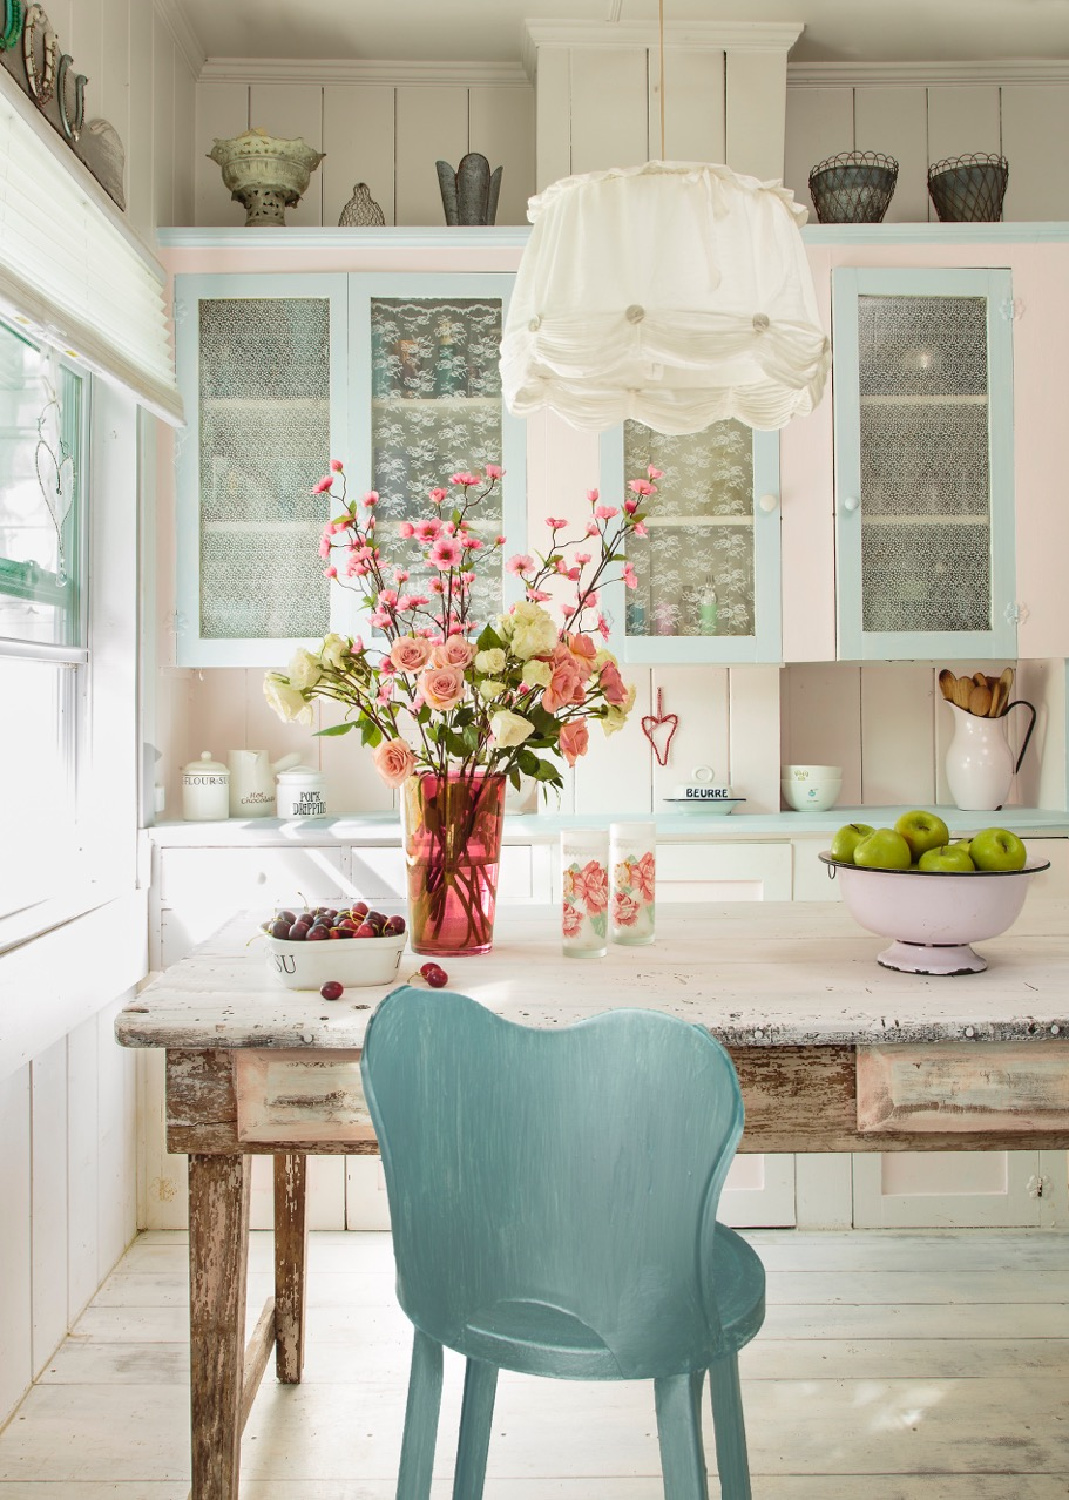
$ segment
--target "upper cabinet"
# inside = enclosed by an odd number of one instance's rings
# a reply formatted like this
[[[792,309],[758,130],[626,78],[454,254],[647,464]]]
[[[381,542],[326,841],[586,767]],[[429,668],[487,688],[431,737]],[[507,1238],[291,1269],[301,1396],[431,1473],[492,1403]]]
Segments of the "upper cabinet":
[[[345,581],[330,586],[317,547],[332,501],[311,491],[334,457],[345,463],[350,501],[376,490],[379,545],[388,561],[403,570],[419,558],[414,542],[401,540],[398,523],[430,515],[429,489],[448,484],[452,473],[501,463],[506,478],[480,511],[479,526],[490,542],[504,531],[515,551],[525,546],[525,425],[504,413],[497,356],[512,277],[501,274],[429,273],[178,275],[175,294],[178,370],[189,425],[177,446],[177,661],[180,666],[278,666],[297,645],[310,644],[331,630],[353,635],[367,630],[361,590]],[[501,572],[480,579],[479,614],[498,611],[507,596]],[[346,580],[344,559],[332,558]]]
[[[838,656],[844,659],[1003,657],[1015,655],[1017,646],[1013,458],[1012,286],[1007,270],[841,269],[833,273],[833,308]]]
[[[615,648],[624,660],[636,663],[773,662],[781,659],[780,594],[780,540],[778,434],[757,432],[732,419],[693,434],[668,436],[630,420],[602,441],[602,490],[610,505],[629,495],[628,482],[645,479],[650,467],[660,471],[656,495],[643,504],[648,536],[629,538],[627,559],[634,571],[636,586],[629,590],[620,583],[606,590]]]

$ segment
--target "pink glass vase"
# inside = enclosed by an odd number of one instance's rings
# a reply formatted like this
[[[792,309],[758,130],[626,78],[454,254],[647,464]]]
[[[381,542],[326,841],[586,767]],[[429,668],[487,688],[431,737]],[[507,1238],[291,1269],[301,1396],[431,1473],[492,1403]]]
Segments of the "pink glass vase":
[[[492,946],[506,783],[505,776],[450,772],[444,777],[434,773],[417,773],[403,785],[403,816],[411,945],[415,953],[462,956],[488,952]]]

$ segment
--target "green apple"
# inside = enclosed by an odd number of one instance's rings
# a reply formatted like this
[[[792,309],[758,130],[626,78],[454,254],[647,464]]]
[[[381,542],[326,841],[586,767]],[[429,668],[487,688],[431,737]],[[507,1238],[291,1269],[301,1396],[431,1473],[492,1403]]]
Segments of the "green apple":
[[[944,821],[934,813],[924,810],[912,810],[901,815],[894,824],[895,831],[905,838],[910,848],[912,861],[916,861],[928,850],[946,846],[949,841],[949,831]]]
[[[1025,865],[1027,858],[1026,847],[1019,837],[1009,830],[993,827],[984,829],[975,835],[970,842],[970,854],[977,868],[982,871],[1013,871],[1021,869]]]
[[[929,871],[951,873],[966,873],[975,871],[975,865],[970,855],[967,844],[958,843],[927,850],[921,856],[917,867],[922,871]]]
[[[893,829],[881,828],[875,830],[856,845],[854,852],[854,865],[866,868],[889,870],[908,870],[912,862],[910,845],[902,834]]]
[[[860,841],[873,833],[875,829],[870,825],[855,823],[841,826],[833,837],[830,849],[831,858],[835,861],[848,864],[853,863],[855,848]]]

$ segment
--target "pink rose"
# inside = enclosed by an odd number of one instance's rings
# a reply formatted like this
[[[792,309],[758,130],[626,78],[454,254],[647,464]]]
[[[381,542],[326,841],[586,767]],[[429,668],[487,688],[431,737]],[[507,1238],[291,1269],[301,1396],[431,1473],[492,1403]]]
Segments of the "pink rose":
[[[609,661],[602,666],[600,676],[600,684],[601,690],[607,702],[618,707],[627,701],[627,692],[617,667],[613,662]]]
[[[651,851],[647,851],[634,865],[633,872],[635,882],[642,896],[645,901],[653,901],[655,892],[655,856]]]
[[[562,909],[562,933],[565,938],[571,938],[577,936],[581,929],[583,920],[582,915],[575,906],[565,903]]]
[[[392,788],[400,786],[412,773],[415,767],[415,757],[410,747],[403,740],[384,740],[373,750],[373,760],[376,769],[386,784]]]
[[[634,926],[640,910],[640,905],[629,893],[620,891],[615,895],[613,917],[617,926]]]
[[[445,643],[435,647],[432,654],[434,665],[438,667],[457,667],[462,669],[468,666],[474,658],[475,652],[474,647],[466,641],[452,635]],[[462,630],[463,626],[457,625],[456,630]]]
[[[450,709],[463,697],[465,689],[463,670],[455,666],[429,666],[420,674],[419,687],[426,701],[432,708],[442,711]]]
[[[419,672],[431,658],[431,649],[426,641],[409,636],[401,636],[396,639],[391,647],[389,659],[397,670],[408,672]]]
[[[574,659],[570,656],[555,666],[549,684],[542,693],[542,706],[551,714],[570,704],[582,704],[585,695],[580,670]]]
[[[607,909],[609,900],[609,886],[607,869],[596,860],[591,860],[576,875],[576,884],[580,887],[587,910],[591,915],[597,915]]]
[[[589,742],[589,733],[586,724],[581,721],[573,721],[563,725],[560,736],[560,750],[569,765],[574,766],[578,758],[587,753]]]

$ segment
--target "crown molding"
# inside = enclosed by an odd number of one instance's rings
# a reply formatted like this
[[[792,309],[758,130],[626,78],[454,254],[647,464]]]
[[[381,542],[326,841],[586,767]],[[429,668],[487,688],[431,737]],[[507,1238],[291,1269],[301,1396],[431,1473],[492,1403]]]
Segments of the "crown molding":
[[[1030,83],[1069,83],[1069,59],[1013,59],[959,62],[787,62],[787,84],[789,88],[849,86],[856,85],[913,86]]]
[[[165,228],[157,231],[157,241],[161,249],[241,249],[247,253],[297,248],[318,250],[385,249],[390,252],[400,248],[435,249],[460,247],[464,248],[499,249],[525,246],[531,234],[530,225],[496,226],[396,226],[345,228],[310,226],[261,227],[252,234],[247,227],[203,228]]]
[[[183,0],[154,0],[155,11],[167,28],[189,66],[195,82],[199,79],[206,61],[207,55],[198,35],[186,12]]]
[[[474,86],[527,87],[530,82],[519,64],[504,62],[454,62],[365,59],[325,59],[319,60],[244,58],[207,58],[200,70],[199,80],[224,83],[309,84],[323,85],[342,84],[425,86]]]
[[[657,48],[660,38],[657,24],[653,21],[605,21],[525,21],[521,53],[524,70],[531,80],[535,78],[537,50],[544,47],[605,50]],[[667,24],[664,29],[665,46],[697,50],[774,53],[787,53],[805,29],[802,22],[698,22]]]

